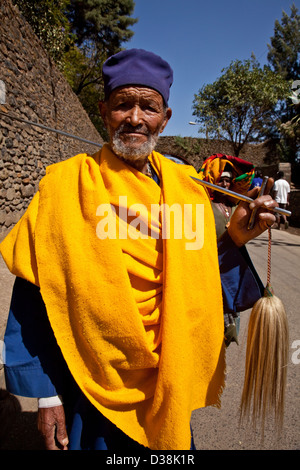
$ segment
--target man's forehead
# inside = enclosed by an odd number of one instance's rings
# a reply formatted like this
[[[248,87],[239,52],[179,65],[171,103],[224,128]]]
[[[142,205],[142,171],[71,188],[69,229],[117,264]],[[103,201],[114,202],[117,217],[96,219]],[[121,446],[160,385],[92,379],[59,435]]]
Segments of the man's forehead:
[[[127,86],[123,86],[113,90],[109,97],[109,101],[113,101],[119,98],[130,99],[153,99],[162,103],[163,105],[163,98],[160,93],[153,89],[145,86],[136,85],[138,86],[130,85]]]

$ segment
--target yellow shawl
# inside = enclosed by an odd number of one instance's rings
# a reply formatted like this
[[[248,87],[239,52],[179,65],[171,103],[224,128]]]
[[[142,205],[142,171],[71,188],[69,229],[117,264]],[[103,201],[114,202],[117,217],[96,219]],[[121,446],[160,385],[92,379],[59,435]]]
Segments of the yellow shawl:
[[[218,405],[224,380],[223,314],[214,220],[209,200],[204,189],[193,181],[189,175],[197,175],[192,167],[175,164],[154,151],[149,158],[160,179],[160,187],[148,177],[119,160],[105,144],[102,150],[93,156],[82,154],[49,167],[26,213],[1,244],[1,252],[11,272],[39,286],[55,336],[71,372],[81,389],[95,407],[131,438],[152,449],[190,449],[190,420],[192,410],[209,405]],[[195,250],[189,235],[183,229],[181,239],[171,219],[152,216],[148,226],[161,236],[141,236],[143,223],[138,210],[146,206],[149,216],[150,208],[159,204],[183,209],[185,203],[204,208],[204,218],[198,231],[203,231],[204,245]],[[122,235],[114,238],[109,230],[109,221],[117,221],[116,233]],[[130,235],[124,236],[127,227],[131,229]],[[167,230],[162,237],[162,227],[167,225]],[[147,224],[147,213],[142,215]],[[111,235],[105,238],[105,229]],[[103,211],[111,207],[110,213]]]

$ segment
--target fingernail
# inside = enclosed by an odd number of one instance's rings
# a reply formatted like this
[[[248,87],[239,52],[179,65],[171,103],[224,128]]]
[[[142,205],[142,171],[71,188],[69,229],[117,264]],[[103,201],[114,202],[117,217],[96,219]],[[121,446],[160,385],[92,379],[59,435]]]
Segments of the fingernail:
[[[264,206],[267,207],[269,207],[271,205],[271,201],[266,201],[265,203],[264,201]]]

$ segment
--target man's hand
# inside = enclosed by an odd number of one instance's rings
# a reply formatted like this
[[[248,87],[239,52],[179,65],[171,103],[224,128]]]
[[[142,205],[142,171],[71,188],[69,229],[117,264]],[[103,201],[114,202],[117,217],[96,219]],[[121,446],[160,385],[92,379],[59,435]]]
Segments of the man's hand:
[[[240,247],[247,243],[250,240],[255,238],[273,225],[276,220],[274,213],[270,212],[271,209],[278,206],[277,202],[271,198],[268,194],[274,183],[273,179],[269,178],[266,190],[266,194],[256,199],[259,192],[259,188],[255,188],[246,195],[254,199],[253,203],[240,202],[231,219],[228,229],[228,233],[236,245]],[[248,230],[248,225],[250,216],[253,209],[258,209],[256,215],[254,227],[250,230]]]
[[[38,408],[38,428],[44,438],[47,451],[48,450],[67,450],[68,439],[65,422],[65,416],[64,409],[62,405],[48,408]]]

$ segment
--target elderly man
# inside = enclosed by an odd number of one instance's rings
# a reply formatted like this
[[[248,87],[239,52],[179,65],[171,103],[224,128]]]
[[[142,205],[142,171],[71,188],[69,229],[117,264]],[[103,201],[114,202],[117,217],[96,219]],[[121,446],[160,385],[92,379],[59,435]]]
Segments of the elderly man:
[[[153,150],[156,142],[171,116],[168,100],[173,75],[170,66],[154,53],[134,49],[121,52],[107,60],[103,67],[105,101],[100,104],[100,111],[109,133],[109,143],[93,156],[83,154],[49,167],[26,213],[2,243],[1,252],[10,270],[16,277],[5,338],[7,387],[13,394],[39,397],[38,423],[48,449],[105,449],[117,451],[139,451],[143,449],[190,449],[192,445],[190,422],[192,410],[209,405],[219,405],[225,370],[224,349],[223,304],[227,311],[248,309],[261,294],[261,286],[253,269],[246,261],[243,245],[271,225],[276,218],[268,210],[277,204],[268,196],[257,199],[250,208],[244,203],[237,209],[226,236],[218,242],[219,258],[211,204],[205,190],[189,177],[198,175],[192,167],[173,162]],[[254,230],[247,231],[247,221],[252,207],[261,208]]]

